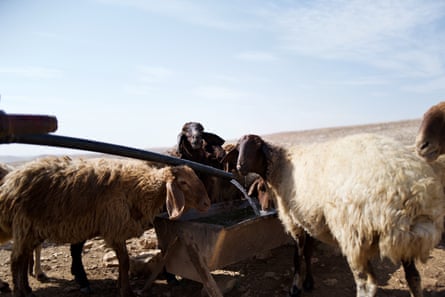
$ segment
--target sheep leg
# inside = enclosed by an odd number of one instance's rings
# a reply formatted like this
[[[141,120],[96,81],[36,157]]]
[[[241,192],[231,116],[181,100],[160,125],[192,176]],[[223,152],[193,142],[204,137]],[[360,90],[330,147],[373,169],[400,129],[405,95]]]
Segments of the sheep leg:
[[[11,290],[8,283],[0,279],[0,292],[3,293],[11,292]]]
[[[294,297],[298,297],[302,295],[303,282],[302,279],[303,270],[302,266],[302,258],[305,253],[304,249],[306,240],[306,234],[303,230],[302,232],[296,235],[294,239],[295,239],[294,260],[294,276],[291,288],[288,296]]]
[[[365,264],[359,263],[355,263],[348,258],[348,261],[352,271],[357,288],[357,297],[374,297],[376,294],[377,286],[374,273],[371,265],[368,260]]]
[[[135,297],[135,296],[129,285],[129,257],[125,241],[121,243],[116,243],[109,245],[115,250],[119,263],[119,268],[118,287],[120,291],[120,297]]]
[[[30,259],[30,265],[29,270],[30,268],[30,274],[34,275],[37,280],[41,282],[45,282],[49,280],[47,276],[43,271],[41,267],[41,251],[42,247],[43,246],[39,245],[34,249],[35,260],[33,261],[32,253]]]
[[[405,273],[405,277],[407,281],[410,291],[410,296],[413,297],[423,297],[423,292],[421,282],[421,278],[413,260],[409,260],[411,261],[402,261],[402,263]]]
[[[28,276],[28,267],[30,259],[30,255],[32,255],[33,247],[29,248],[17,241],[15,241],[13,249],[11,253],[11,266],[14,288],[14,297],[31,297],[35,296],[32,291],[29,285]]]
[[[311,291],[314,287],[314,281],[312,271],[312,256],[314,248],[314,239],[310,236],[306,234],[306,237],[304,249],[304,255],[306,267],[306,275],[303,284],[303,286],[306,291]]]
[[[82,253],[85,241],[84,241],[70,245],[70,251],[72,259],[71,272],[75,280],[79,284],[81,293],[89,294],[91,293],[91,289],[82,261]]]

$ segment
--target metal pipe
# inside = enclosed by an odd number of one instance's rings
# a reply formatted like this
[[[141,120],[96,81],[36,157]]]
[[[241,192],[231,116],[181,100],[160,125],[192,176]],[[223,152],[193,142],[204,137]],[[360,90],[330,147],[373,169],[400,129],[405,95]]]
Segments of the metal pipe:
[[[53,116],[45,115],[39,115],[17,114],[7,114],[3,111],[0,110],[0,136],[4,136],[20,134],[27,134],[46,133],[53,132],[57,130],[57,118]]]
[[[161,162],[170,165],[187,165],[193,169],[201,172],[227,179],[231,180],[235,178],[233,174],[216,168],[199,163],[174,157],[153,152],[124,146],[101,142],[83,139],[64,136],[60,136],[51,134],[29,134],[25,135],[10,135],[6,137],[0,137],[0,143],[17,143],[38,145],[42,145],[84,150],[133,158],[149,161]]]

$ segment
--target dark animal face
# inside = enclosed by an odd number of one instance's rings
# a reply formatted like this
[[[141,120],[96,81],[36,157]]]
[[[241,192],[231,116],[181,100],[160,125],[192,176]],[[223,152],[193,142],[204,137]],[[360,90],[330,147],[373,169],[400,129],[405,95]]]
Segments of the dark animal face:
[[[264,142],[259,136],[255,135],[244,135],[238,142],[237,147],[239,153],[236,168],[242,175],[246,175],[250,172],[259,173],[264,179],[266,174],[267,164],[265,148]]]
[[[191,168],[187,166],[172,167],[172,172],[175,177],[172,182],[167,183],[167,199],[166,204],[170,219],[175,219],[181,216],[186,209],[193,208],[203,212],[209,209],[211,202],[204,185],[202,182]]]
[[[264,211],[270,210],[272,207],[271,202],[272,202],[268,191],[266,183],[262,177],[258,177],[251,185],[249,189],[248,194],[249,196],[253,196],[258,198],[261,208]]]
[[[445,153],[445,102],[442,102],[432,107],[425,113],[420,127],[416,139],[416,147],[417,153],[427,161],[430,162],[436,160],[440,155]]]
[[[203,130],[204,130],[203,126],[199,123],[194,122],[185,123],[182,129],[182,133],[190,144],[193,150],[194,149],[199,149],[202,147],[203,143]]]

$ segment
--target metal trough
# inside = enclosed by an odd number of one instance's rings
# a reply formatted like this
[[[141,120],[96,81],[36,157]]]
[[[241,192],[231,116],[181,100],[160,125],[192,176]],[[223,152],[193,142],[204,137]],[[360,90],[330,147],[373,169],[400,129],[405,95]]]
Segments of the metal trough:
[[[166,256],[165,263],[167,271],[185,278],[203,283],[210,296],[222,296],[209,272],[233,264],[262,252],[270,250],[290,242],[290,238],[285,232],[275,212],[257,217],[253,212],[248,202],[244,200],[233,201],[214,204],[207,213],[201,213],[192,210],[182,216],[179,220],[173,221],[168,219],[166,214],[159,215],[155,219],[154,224],[160,248]]]

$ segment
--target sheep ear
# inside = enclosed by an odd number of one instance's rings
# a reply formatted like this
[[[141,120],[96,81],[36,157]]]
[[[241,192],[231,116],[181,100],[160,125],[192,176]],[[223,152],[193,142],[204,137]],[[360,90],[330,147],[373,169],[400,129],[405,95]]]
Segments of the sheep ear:
[[[167,182],[166,186],[167,188],[167,193],[166,202],[167,212],[169,216],[169,219],[176,219],[180,217],[183,213],[185,208],[185,200],[183,192],[180,190],[175,181],[171,182]]]
[[[183,153],[183,144],[185,140],[186,142],[186,137],[183,133],[179,133],[177,139],[177,152],[181,157]]]
[[[229,172],[232,170],[236,169],[236,164],[238,157],[239,153],[237,148],[235,147],[228,152],[226,154],[220,162],[223,164],[223,167],[225,171]]]
[[[203,132],[202,135],[203,139],[209,144],[214,145],[218,145],[220,146],[224,144],[225,140],[218,136],[218,135],[211,133],[207,132]]]
[[[262,210],[268,210],[270,207],[270,199],[269,195],[265,181],[261,178],[257,178],[251,185],[249,189],[248,194],[249,196],[256,195],[260,203]]]

